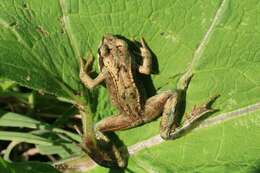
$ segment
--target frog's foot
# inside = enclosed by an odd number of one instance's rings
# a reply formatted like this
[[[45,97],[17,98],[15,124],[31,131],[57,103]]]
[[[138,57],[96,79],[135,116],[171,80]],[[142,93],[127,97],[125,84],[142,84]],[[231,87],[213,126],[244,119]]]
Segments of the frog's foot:
[[[170,121],[168,120],[168,125],[167,127],[163,126],[161,126],[161,134],[162,138],[167,139],[173,139],[177,138],[181,136],[187,132],[195,127],[200,121],[206,115],[213,112],[217,111],[216,109],[212,109],[211,106],[214,102],[219,96],[220,95],[216,95],[216,96],[211,97],[207,102],[202,105],[196,107],[196,106],[192,109],[191,113],[185,119],[183,123],[183,125],[179,126],[174,124],[172,120],[172,125],[170,124],[169,123]],[[166,106],[169,106],[171,106],[171,101],[170,99],[168,105],[166,104],[165,111],[164,109],[163,117],[169,117],[172,119],[174,119],[171,117],[176,117],[175,112]]]
[[[211,106],[219,96],[220,95],[216,95],[212,97],[210,97],[208,101],[202,105],[197,107],[198,106],[194,106],[192,110],[189,114],[185,119],[184,121],[184,125],[186,124],[190,124],[190,123],[195,121],[199,119],[204,115],[210,112],[218,111],[216,109],[212,109]]]
[[[105,134],[99,131],[95,130],[96,137],[95,141],[94,141],[89,138],[85,138],[84,140],[84,144],[82,148],[95,162],[105,167],[107,167],[112,168],[110,167],[119,168],[125,168],[127,165],[127,154],[120,148],[118,148],[119,146]],[[112,133],[114,132],[109,132]]]

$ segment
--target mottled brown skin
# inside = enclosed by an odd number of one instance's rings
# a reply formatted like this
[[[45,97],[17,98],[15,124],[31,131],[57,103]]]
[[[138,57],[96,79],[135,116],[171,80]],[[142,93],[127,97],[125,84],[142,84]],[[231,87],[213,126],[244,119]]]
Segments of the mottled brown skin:
[[[100,62],[100,71],[106,71],[106,76],[105,81],[112,103],[118,108],[120,112],[122,112],[127,116],[138,117],[143,114],[143,101],[141,95],[142,95],[137,88],[137,83],[135,82],[135,78],[137,71],[137,65],[132,57],[131,52],[128,51],[128,45],[122,40],[116,39],[113,37],[107,37],[103,39],[103,43],[100,48],[99,62]],[[106,48],[110,52],[106,54],[102,52],[107,52]]]
[[[93,62],[93,58],[89,58],[85,65],[83,60],[81,60],[80,77],[81,81],[90,89],[91,89],[103,81],[105,81],[112,103],[119,109],[119,114],[105,118],[96,124],[95,128],[97,135],[97,139],[104,139],[109,141],[102,132],[108,132],[128,129],[149,122],[162,115],[160,131],[162,138],[167,139],[174,137],[175,131],[179,133],[182,127],[178,127],[176,124],[176,117],[178,113],[178,104],[180,101],[180,92],[174,91],[167,91],[148,98],[144,97],[146,96],[142,81],[138,81],[138,73],[148,75],[151,73],[152,59],[151,54],[143,39],[141,41],[141,45],[140,49],[142,60],[141,65],[137,64],[136,59],[137,57],[133,54],[128,46],[127,42],[115,36],[107,35],[103,37],[101,45],[99,49],[99,57],[100,73],[94,80],[89,75]],[[212,99],[210,101],[194,110],[195,114],[191,114],[192,118],[184,122],[183,128],[194,122],[206,113],[213,111],[212,109],[208,108],[208,104]],[[120,167],[124,167],[126,164],[123,157],[118,156],[119,151],[115,150],[118,160],[106,159],[109,157],[115,157],[111,155],[102,158],[102,154],[98,155],[98,159],[91,157],[95,160],[100,163],[103,158],[107,163],[102,165],[109,167],[116,164]],[[185,81],[183,91],[187,88],[191,75]],[[96,148],[94,153],[97,153]]]

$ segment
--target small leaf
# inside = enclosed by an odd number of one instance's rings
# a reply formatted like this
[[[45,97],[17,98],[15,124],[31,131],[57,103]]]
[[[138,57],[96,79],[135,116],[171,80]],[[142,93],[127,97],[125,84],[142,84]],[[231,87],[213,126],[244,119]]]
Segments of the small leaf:
[[[82,151],[81,148],[80,148],[74,144],[66,143],[68,144],[65,143],[58,145],[46,146],[48,145],[37,145],[36,147],[42,155],[43,154],[48,155],[57,154],[62,158],[68,158],[72,156],[70,155],[80,155]]]
[[[8,163],[4,161],[0,158],[0,172],[3,173],[47,173],[45,172],[52,173],[61,173],[52,167],[50,165],[38,162],[30,162],[12,163]]]
[[[25,116],[23,116],[19,114],[11,112],[6,112],[0,111],[0,126],[9,127],[19,127],[23,128],[23,127],[36,129],[37,128],[44,128],[42,127],[46,126],[48,125],[41,122]]]
[[[41,122],[26,116],[19,114],[11,112],[4,112],[0,110],[0,126],[7,127],[16,127],[25,128],[40,129],[47,130],[47,131],[66,135],[76,141],[81,142],[81,137],[77,134],[58,128],[53,127],[46,123]]]
[[[52,145],[51,141],[50,141],[46,139],[29,133],[15,132],[4,131],[0,131],[0,140],[13,141],[21,142],[25,142],[34,144],[51,145]]]

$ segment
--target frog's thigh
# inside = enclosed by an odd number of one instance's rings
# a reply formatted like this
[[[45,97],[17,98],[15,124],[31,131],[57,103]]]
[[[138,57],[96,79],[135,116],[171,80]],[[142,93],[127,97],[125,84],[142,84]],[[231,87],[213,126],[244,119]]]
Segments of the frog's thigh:
[[[120,115],[112,116],[108,117],[98,122],[95,127],[96,129],[97,130],[103,132],[114,131],[123,130],[138,126],[138,125],[142,124],[142,119],[139,117],[129,116],[122,114],[118,114]]]
[[[146,101],[145,108],[145,112],[143,118],[142,118],[144,122],[145,123],[153,120],[159,116],[164,112],[165,106],[165,105],[170,98],[176,98],[177,100],[177,93],[172,91],[167,91],[160,93],[150,98]]]

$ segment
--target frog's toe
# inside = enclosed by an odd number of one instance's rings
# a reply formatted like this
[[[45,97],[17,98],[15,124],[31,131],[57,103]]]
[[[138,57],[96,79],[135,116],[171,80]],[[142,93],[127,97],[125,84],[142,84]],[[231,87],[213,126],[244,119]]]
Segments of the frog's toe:
[[[101,132],[99,131],[97,131],[95,132],[96,138],[98,141],[104,141],[102,142],[109,143],[110,141],[110,139]]]

